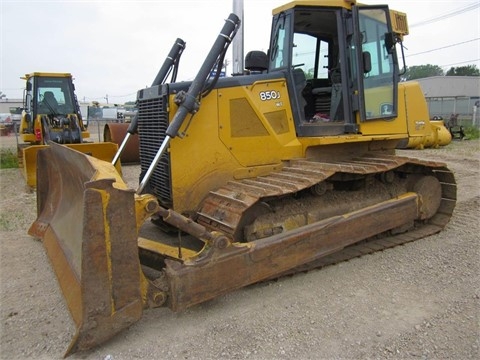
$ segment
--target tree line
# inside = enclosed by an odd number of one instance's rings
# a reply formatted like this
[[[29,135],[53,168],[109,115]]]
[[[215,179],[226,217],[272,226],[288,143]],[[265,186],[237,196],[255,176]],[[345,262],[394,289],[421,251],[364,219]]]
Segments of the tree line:
[[[404,81],[417,79],[435,76],[480,76],[480,71],[476,65],[471,65],[456,67],[451,67],[446,73],[439,65],[426,64],[428,65],[422,65],[407,67],[405,73],[401,76]]]

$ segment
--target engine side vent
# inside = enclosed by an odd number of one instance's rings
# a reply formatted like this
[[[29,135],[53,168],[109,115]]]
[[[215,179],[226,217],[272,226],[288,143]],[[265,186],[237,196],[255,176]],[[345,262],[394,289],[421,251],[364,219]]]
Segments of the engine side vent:
[[[141,91],[137,100],[138,112],[138,125],[141,171],[141,178],[145,174],[153,160],[164,139],[165,139],[169,116],[167,109],[168,98],[167,94],[158,94],[162,91],[148,91],[159,88],[155,87],[149,89],[145,89]],[[170,157],[167,151],[161,158],[159,163],[146,186],[145,191],[156,196],[162,206],[168,207],[172,207]],[[164,84],[164,91],[166,87]]]

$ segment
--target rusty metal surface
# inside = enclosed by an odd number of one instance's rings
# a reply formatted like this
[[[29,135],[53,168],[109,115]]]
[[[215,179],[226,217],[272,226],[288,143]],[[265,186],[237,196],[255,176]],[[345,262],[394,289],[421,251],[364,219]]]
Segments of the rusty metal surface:
[[[310,262],[328,254],[338,251],[351,244],[377,234],[413,221],[417,215],[417,194],[408,193],[398,198],[386,201],[345,215],[332,217],[294,230],[251,242],[243,246],[234,244],[223,249],[212,247],[205,256],[199,258],[196,262],[184,264],[168,260],[166,271],[171,291],[170,306],[174,311],[178,311],[236,289],[276,275],[302,264]]]
[[[39,163],[37,197],[38,217],[28,232],[34,236],[42,239],[77,329],[77,333],[70,344],[67,354],[80,350],[87,349],[104,341],[130,325],[141,317],[143,305],[140,286],[141,274],[138,255],[134,190],[121,189],[112,186],[116,178],[95,180],[101,171],[100,162],[63,146],[54,144],[39,152]],[[106,177],[116,172],[112,165],[105,163],[108,170],[104,172]]]
[[[442,162],[426,161],[410,158],[393,156],[392,165],[397,166],[399,171],[411,174],[428,174],[420,183],[413,186],[414,191],[418,191],[419,217],[422,218],[422,207],[426,206],[428,211],[431,211],[432,199],[436,212],[429,219],[416,222],[414,228],[405,233],[393,234],[388,232],[381,236],[377,235],[373,237],[348,246],[343,250],[334,252],[329,255],[323,256],[316,260],[276,274],[269,278],[274,278],[322,267],[334,264],[367,254],[411,242],[440,232],[449,221],[453,213],[456,203],[456,195],[457,189],[454,175]],[[437,184],[432,181],[432,177],[436,178],[441,188],[440,204],[436,205]],[[353,225],[357,229],[363,229],[365,223]],[[377,161],[376,157],[368,161]]]
[[[47,164],[37,164],[37,153],[42,150],[50,146],[51,145],[32,145],[28,146],[22,146],[18,149],[20,161],[19,165],[22,169],[23,174],[27,184],[31,188],[35,188],[37,181],[37,169]],[[62,145],[70,148],[101,160],[108,161],[112,160],[118,148],[117,144],[107,142],[102,143],[86,143],[68,144]],[[121,173],[121,166],[119,162],[116,167],[118,172]],[[54,143],[52,144],[56,145],[58,144]]]
[[[438,208],[435,214],[427,221],[417,223],[415,228],[405,233],[395,234],[387,234],[381,237],[377,236],[373,238],[348,246],[343,250],[321,258],[313,262],[307,263],[272,277],[273,278],[279,277],[313,269],[321,268],[368,254],[411,242],[437,233],[441,231],[449,221],[453,213],[456,203],[456,185],[454,174],[441,163],[413,159],[409,159],[408,164],[424,167],[433,167],[433,176],[440,182],[441,188],[441,200]],[[427,181],[431,184],[431,179]]]
[[[396,157],[388,159],[390,165],[386,166],[382,159],[380,165],[373,165],[370,159],[367,164],[352,163],[328,164],[328,167],[367,174],[374,169],[389,170],[393,169],[410,174],[422,174],[421,181],[413,186],[418,193],[408,193],[396,198],[357,211],[353,213],[336,216],[293,230],[250,242],[241,247],[237,242],[224,249],[210,248],[209,252],[195,262],[182,264],[174,261],[167,261],[167,277],[170,283],[171,293],[170,308],[177,311],[252,283],[325,266],[413,241],[440,232],[450,219],[456,205],[456,185],[453,173],[445,167],[443,163]],[[429,219],[423,219],[422,209],[425,205],[430,212],[432,204],[436,211]],[[436,205],[437,195],[431,204],[432,194],[437,194],[437,183],[440,183],[441,193],[440,203]],[[391,229],[401,229],[406,225],[415,227],[406,232],[398,233]],[[314,164],[315,169],[319,171],[318,164]]]
[[[445,167],[442,163],[427,162],[393,155],[382,155],[368,154],[363,156],[344,161],[321,162],[305,159],[293,160],[280,171],[263,176],[235,181],[231,181],[223,187],[213,192],[205,199],[199,212],[197,221],[212,230],[218,230],[234,238],[239,242],[238,228],[242,223],[246,213],[261,199],[267,199],[281,196],[301,191],[330,178],[333,174],[352,174],[365,175],[385,172],[396,169],[409,163],[416,165],[434,167]]]
[[[110,180],[100,180],[86,184],[84,196],[84,224],[82,240],[81,264],[82,306],[82,321],[77,326],[77,333],[66,354],[88,349],[105,341],[140,319],[143,309],[142,296],[140,286],[140,264],[138,256],[134,201],[134,191],[119,190],[112,187]]]
[[[127,130],[130,124],[128,123],[107,123],[104,128],[104,141],[109,142],[115,143],[119,146],[121,145],[127,133]],[[139,163],[140,159],[139,150],[139,143],[138,134],[131,135],[120,157],[122,163]]]

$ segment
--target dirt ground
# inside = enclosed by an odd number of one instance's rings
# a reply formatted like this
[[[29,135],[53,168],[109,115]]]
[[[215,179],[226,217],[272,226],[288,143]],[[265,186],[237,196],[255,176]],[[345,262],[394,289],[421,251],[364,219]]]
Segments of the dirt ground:
[[[71,359],[119,360],[124,359],[480,359],[480,353],[480,248],[479,243],[480,223],[480,141],[454,142],[445,148],[419,151],[399,151],[401,155],[443,161],[454,171],[458,185],[458,203],[452,219],[443,232],[421,240],[318,270],[247,287],[177,314],[165,308],[147,310],[140,321],[105,344],[91,351],[72,355]],[[0,170],[1,191],[0,196],[0,274],[1,278],[0,311],[0,359],[61,359],[75,330],[42,244],[27,235],[27,229],[35,218],[35,194],[24,191],[23,180],[18,169]],[[129,167],[124,170],[136,177],[136,167]],[[9,146],[7,139],[0,139],[3,146]]]

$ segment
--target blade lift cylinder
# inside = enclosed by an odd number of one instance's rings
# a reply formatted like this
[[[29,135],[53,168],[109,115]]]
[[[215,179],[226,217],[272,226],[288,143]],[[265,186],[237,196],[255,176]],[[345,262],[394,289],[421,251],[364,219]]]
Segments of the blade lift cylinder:
[[[177,38],[168,55],[159,71],[156,76],[151,86],[156,86],[165,83],[166,80],[169,74],[173,71],[172,82],[175,82],[176,78],[176,75],[180,58],[185,48],[186,44],[184,40]],[[112,165],[116,164],[124,150],[131,136],[135,135],[137,133],[138,125],[138,112],[134,117],[129,126],[127,130],[127,133],[122,142],[119,148],[112,161]]]
[[[218,60],[226,51],[240,25],[240,20],[236,14],[230,14],[210,51],[198,73],[189,88],[187,92],[180,92],[177,96],[176,101],[179,106],[170,124],[167,129],[165,138],[155,156],[140,184],[136,192],[137,194],[141,194],[145,187],[158,163],[168,147],[170,140],[177,136],[179,130],[188,114],[195,114],[198,110],[200,105],[197,99],[204,88],[213,67],[217,64]]]

